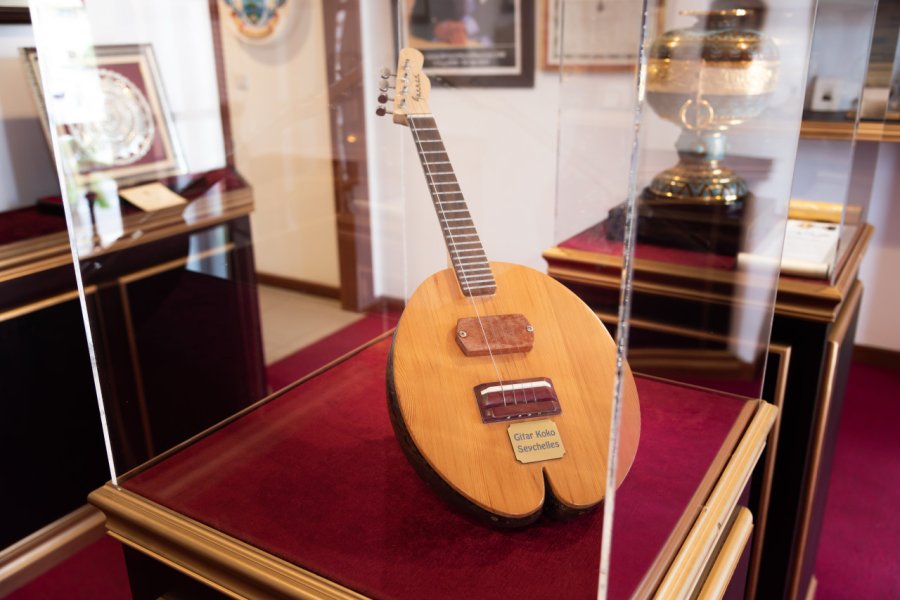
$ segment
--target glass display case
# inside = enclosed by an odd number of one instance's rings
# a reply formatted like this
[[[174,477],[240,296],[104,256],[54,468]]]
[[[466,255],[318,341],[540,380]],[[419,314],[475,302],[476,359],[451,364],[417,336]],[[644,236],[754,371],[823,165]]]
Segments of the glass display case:
[[[819,278],[834,282],[850,252],[864,233],[871,185],[866,184],[872,177],[877,150],[856,142],[866,140],[867,120],[861,99],[866,92],[871,52],[877,49],[870,45],[876,24],[876,2],[827,1],[820,2],[816,17],[815,35],[812,44],[800,148],[792,193],[791,216],[784,260],[785,271],[799,276]],[[843,44],[836,44],[837,35],[853,52],[841,51]]]
[[[108,479],[109,473],[97,412],[97,404],[62,205],[52,199],[59,194],[59,182],[30,91],[28,79],[19,55],[20,48],[35,46],[26,1],[0,2],[0,180],[0,313],[0,394],[5,412],[0,424],[0,450],[6,458],[0,462],[0,477],[10,483],[0,502],[0,510],[16,518],[5,518],[0,525],[0,565],[5,565],[9,555],[3,551],[36,531],[54,524],[85,505],[85,495]]]
[[[21,54],[41,110],[58,174],[112,481],[91,495],[113,536],[124,542],[135,597],[188,592],[200,584],[241,596],[413,597],[518,595],[576,597],[681,596],[784,583],[764,569],[768,510],[777,478],[777,406],[783,406],[789,350],[769,344],[782,283],[779,270],[800,129],[815,0],[768,8],[763,3],[534,1],[450,3],[416,0],[367,2],[36,0],[31,5],[35,45]],[[765,535],[748,542],[754,523]]]

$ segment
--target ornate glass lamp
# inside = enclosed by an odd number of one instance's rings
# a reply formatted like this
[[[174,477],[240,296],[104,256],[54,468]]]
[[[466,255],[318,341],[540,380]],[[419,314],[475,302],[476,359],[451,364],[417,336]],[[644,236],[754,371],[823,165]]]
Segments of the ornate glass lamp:
[[[639,238],[646,242],[731,254],[739,250],[745,207],[752,199],[746,181],[732,169],[722,164],[726,149],[726,131],[731,127],[753,118],[764,110],[776,85],[779,57],[775,44],[763,34],[744,25],[752,11],[745,9],[682,12],[699,18],[692,27],[665,32],[653,44],[649,53],[646,90],[648,103],[659,116],[683,128],[675,145],[680,159],[676,165],[657,174],[642,194],[639,207]]]

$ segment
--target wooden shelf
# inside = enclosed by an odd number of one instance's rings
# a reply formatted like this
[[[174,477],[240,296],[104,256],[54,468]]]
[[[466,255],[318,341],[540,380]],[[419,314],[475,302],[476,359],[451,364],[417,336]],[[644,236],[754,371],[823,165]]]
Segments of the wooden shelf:
[[[853,140],[854,126],[853,121],[830,121],[804,120],[801,125],[800,137],[810,139],[839,140]],[[900,142],[900,123],[888,122],[879,122],[861,121],[856,132],[856,140],[880,142]]]

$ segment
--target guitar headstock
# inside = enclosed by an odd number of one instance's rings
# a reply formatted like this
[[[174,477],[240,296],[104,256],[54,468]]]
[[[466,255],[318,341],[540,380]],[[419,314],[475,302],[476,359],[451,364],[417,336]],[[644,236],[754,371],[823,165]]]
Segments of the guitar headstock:
[[[393,122],[408,126],[407,115],[428,114],[430,110],[427,103],[430,92],[430,81],[422,70],[424,59],[422,53],[413,48],[405,48],[400,51],[396,74],[391,74],[387,70],[383,71],[381,76],[382,80],[379,90],[381,94],[378,98],[380,105],[376,111],[379,116],[386,114],[393,114]],[[389,81],[391,77],[395,78],[393,99],[387,95],[391,88]],[[385,103],[392,101],[392,111],[387,110]]]

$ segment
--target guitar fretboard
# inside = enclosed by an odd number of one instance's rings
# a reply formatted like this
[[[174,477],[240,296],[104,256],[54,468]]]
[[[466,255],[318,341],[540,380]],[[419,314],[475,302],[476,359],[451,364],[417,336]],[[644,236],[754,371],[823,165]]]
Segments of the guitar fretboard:
[[[496,285],[491,269],[435,122],[432,115],[409,115],[408,121],[417,149],[449,254],[462,292],[468,296],[490,295],[496,293]]]

